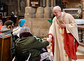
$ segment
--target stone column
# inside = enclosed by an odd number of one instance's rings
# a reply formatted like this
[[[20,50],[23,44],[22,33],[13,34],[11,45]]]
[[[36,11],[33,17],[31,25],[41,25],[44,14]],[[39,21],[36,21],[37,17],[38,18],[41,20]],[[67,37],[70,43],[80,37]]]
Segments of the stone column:
[[[36,12],[35,8],[30,7],[29,2],[30,4],[30,0],[27,0],[27,7],[25,7],[25,14],[24,15],[25,19],[30,18],[35,18],[35,12]]]
[[[46,0],[46,7],[44,9],[44,18],[51,18],[51,8],[49,6],[49,0]]]
[[[51,19],[53,16],[53,10],[54,4],[54,0],[52,0],[51,3]]]
[[[55,1],[51,0],[51,7],[53,7],[54,3],[54,2]]]
[[[27,4],[28,8],[30,6],[29,2],[30,4],[30,0],[27,0]]]
[[[43,0],[43,3],[42,4],[44,8],[46,5],[46,0]]]
[[[36,12],[35,8],[29,7],[25,7],[25,18],[35,18],[35,12]]]
[[[42,4],[43,0],[40,0],[40,7],[42,7]]]
[[[49,0],[46,0],[46,7],[49,7]]]
[[[56,0],[54,0],[54,6],[56,6]]]
[[[84,19],[84,0],[82,0],[82,19]]]
[[[36,13],[36,18],[43,18],[43,16],[44,8],[42,7],[38,7]]]
[[[18,0],[18,15],[20,13],[19,2],[21,0]]]
[[[42,0],[40,0],[40,7],[37,8],[36,14],[36,18],[43,18],[44,7],[43,9],[42,4]]]

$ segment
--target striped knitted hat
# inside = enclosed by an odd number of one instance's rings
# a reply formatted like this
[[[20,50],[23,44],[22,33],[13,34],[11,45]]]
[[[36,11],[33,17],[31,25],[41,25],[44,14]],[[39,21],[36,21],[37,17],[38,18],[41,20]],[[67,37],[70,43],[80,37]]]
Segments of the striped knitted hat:
[[[21,28],[24,24],[26,20],[24,19],[20,19],[21,21],[19,24],[19,25]]]

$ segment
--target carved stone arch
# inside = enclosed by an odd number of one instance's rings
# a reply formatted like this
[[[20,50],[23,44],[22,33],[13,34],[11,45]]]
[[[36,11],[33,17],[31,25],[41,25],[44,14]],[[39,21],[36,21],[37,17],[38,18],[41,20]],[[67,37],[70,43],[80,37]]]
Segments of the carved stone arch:
[[[20,16],[24,16],[26,4],[27,4],[27,0],[18,0],[18,15]]]
[[[25,9],[25,2],[22,0],[20,3],[20,9],[23,13]]]
[[[19,9],[21,12],[21,4],[20,6],[21,0],[19,0]]]

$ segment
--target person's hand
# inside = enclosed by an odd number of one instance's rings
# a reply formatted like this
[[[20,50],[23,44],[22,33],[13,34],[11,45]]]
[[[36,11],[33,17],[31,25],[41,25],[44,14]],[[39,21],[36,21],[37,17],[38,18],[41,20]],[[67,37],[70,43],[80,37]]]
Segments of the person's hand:
[[[59,26],[65,28],[66,26],[67,25],[63,22],[62,24],[59,24]]]
[[[13,16],[18,17],[16,15]]]
[[[50,44],[52,40],[51,38],[47,38],[47,40]]]

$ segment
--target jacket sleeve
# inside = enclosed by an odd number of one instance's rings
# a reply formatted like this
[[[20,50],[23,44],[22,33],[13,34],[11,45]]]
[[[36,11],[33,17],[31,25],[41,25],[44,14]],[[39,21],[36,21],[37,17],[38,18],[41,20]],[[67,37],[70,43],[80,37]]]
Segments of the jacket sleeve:
[[[46,47],[50,44],[49,43],[48,41],[40,41],[35,38],[34,44],[34,48],[39,49],[41,49]]]

